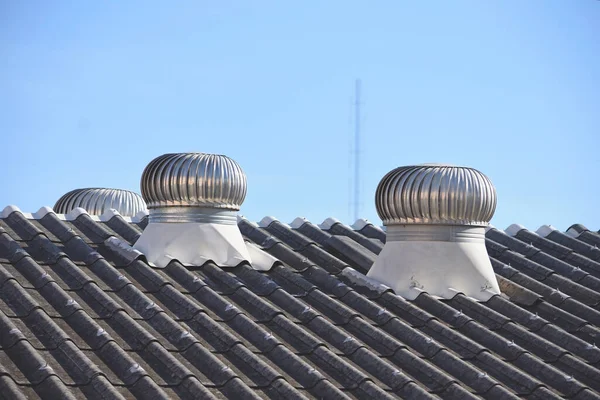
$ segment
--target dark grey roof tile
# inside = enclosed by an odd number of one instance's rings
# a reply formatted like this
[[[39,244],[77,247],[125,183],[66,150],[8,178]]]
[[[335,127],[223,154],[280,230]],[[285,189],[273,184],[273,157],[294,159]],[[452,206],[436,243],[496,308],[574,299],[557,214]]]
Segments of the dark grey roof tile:
[[[527,353],[523,353],[518,358],[513,361],[513,364],[520,369],[529,373],[566,396],[570,397],[574,395],[585,387],[582,383],[578,382],[573,376],[566,374],[544,362],[538,359],[531,354]]]
[[[120,308],[125,310],[131,317],[138,319],[149,319],[159,312],[164,311],[157,302],[153,300],[153,296],[145,294],[134,285],[130,284],[125,286],[117,292],[118,298],[123,301],[115,301],[109,304],[116,304]]]
[[[541,301],[529,307],[528,309],[533,315],[531,318],[535,320],[536,316],[540,317],[545,321],[553,323],[569,332],[575,332],[588,323],[587,321],[567,312],[556,306],[544,301]]]
[[[482,398],[489,400],[506,400],[510,399],[515,400],[520,398],[515,394],[501,385],[499,384],[492,387],[486,392],[480,395]]]
[[[311,291],[315,290],[317,286],[304,278],[300,273],[295,272],[289,268],[286,268],[282,266],[274,266],[269,272],[269,276],[274,280],[287,292],[293,295],[301,297],[307,296]]]
[[[512,322],[508,322],[498,333],[504,337],[536,355],[547,362],[554,362],[562,356],[568,351],[537,335],[532,333],[520,326]]]
[[[600,372],[598,369],[587,364],[571,354],[566,354],[552,365],[568,376],[571,376],[583,384],[592,388],[597,391],[600,390]]]
[[[555,243],[560,245],[560,253],[566,256],[568,254],[566,249],[572,250],[592,260],[596,261],[600,260],[600,249],[583,241],[579,240],[557,230],[555,230],[548,235],[543,243],[547,245],[549,250],[555,247],[551,247],[550,243]]]
[[[581,327],[576,330],[574,334],[591,344],[594,345],[600,337],[600,329],[597,327],[590,324]]]
[[[123,311],[118,311],[105,321],[117,335],[110,335],[118,341],[121,347],[125,347],[123,342],[127,342],[127,347],[136,350],[140,350],[146,347],[152,342],[157,342],[159,339],[152,333],[145,329],[137,322],[131,318],[128,314]]]
[[[227,324],[239,335],[246,339],[262,352],[268,352],[276,346],[282,344],[273,334],[254,322],[249,318],[243,314],[239,314],[227,321]]]
[[[553,271],[546,267],[528,259],[523,255],[510,250],[508,250],[501,255],[499,259],[519,271],[538,281],[542,281],[543,280],[553,273]]]
[[[131,281],[135,281],[137,285],[143,287],[147,292],[152,293],[160,291],[166,284],[171,284],[171,280],[166,276],[160,273],[155,269],[152,268],[147,264],[142,261],[138,260],[132,262],[128,267],[121,270],[122,273],[128,277]]]
[[[587,283],[589,289],[596,291],[600,288],[600,280],[594,276],[590,276],[587,272],[577,267],[575,267],[564,261],[558,259],[544,252],[540,252],[529,258],[532,260],[552,270],[574,282],[577,282],[581,284],[582,279],[588,277]]]
[[[119,215],[114,215],[116,216],[111,217],[108,221],[104,222],[108,227],[117,233],[123,238],[130,244],[134,244],[138,240],[141,235],[141,230],[134,225],[127,222]]]
[[[456,294],[448,304],[452,306],[456,310],[462,311],[469,316],[493,330],[502,328],[510,319],[500,313],[498,313],[486,307],[481,303],[461,294]]]
[[[61,380],[68,384],[73,384],[72,378],[67,374],[55,358],[51,357],[48,352],[40,351],[35,350],[31,344],[26,340],[22,340],[17,342],[12,346],[4,351],[13,363],[3,364],[4,373],[8,374],[18,379],[19,374],[15,374],[17,367],[22,376],[21,380],[16,382],[23,384],[30,384],[35,385],[40,383],[52,375],[61,374]],[[44,352],[46,357],[41,356]]]
[[[442,390],[435,393],[438,394],[445,399],[454,399],[458,400],[463,399],[479,399],[479,397],[471,393],[466,390],[456,382],[453,382]]]
[[[109,380],[114,385],[130,385],[134,383],[143,376],[147,376],[151,368],[147,366],[143,359],[133,352],[127,352],[114,341],[109,341],[94,353],[110,368],[103,371]]]
[[[494,228],[490,228],[486,233],[486,243],[495,242],[500,244],[517,253],[519,253],[527,257],[528,257],[540,251],[533,246],[531,242],[524,242],[514,237],[508,235],[502,231]]]
[[[31,387],[26,387],[20,386],[15,383],[10,376],[4,375],[0,375],[0,399],[7,400],[24,400],[38,398],[38,397],[35,393]]]
[[[503,294],[481,305],[461,295],[446,303],[425,294],[411,303],[385,290],[370,293],[361,282],[338,272],[350,265],[366,271],[385,238],[366,239],[367,226],[357,233],[337,223],[326,233],[308,222],[295,231],[276,221],[265,230],[243,220],[239,224],[245,235],[291,266],[280,265],[267,272],[258,272],[246,263],[227,270],[212,264],[189,268],[173,260],[164,270],[155,269],[139,258],[125,260],[103,241],[111,237],[131,243],[139,237],[139,228],[119,217],[101,223],[84,214],[73,221],[62,221],[50,212],[41,221],[29,220],[19,212],[0,223],[0,377],[8,377],[14,386],[31,384],[25,363],[18,367],[6,352],[21,349],[45,361],[55,371],[34,386],[38,396],[42,384],[56,382],[55,389],[80,397],[116,396],[117,387],[123,397],[141,396],[193,398],[197,393],[218,398],[256,396],[275,398],[320,397],[387,398],[391,396],[465,398],[475,395],[486,398],[510,397],[516,394],[533,398],[554,398],[558,392],[574,398],[596,396],[600,352],[593,344],[600,335],[600,313],[591,306],[600,305],[599,279],[600,263],[593,259],[596,249],[580,240],[542,238],[522,229],[514,238],[492,229],[486,241]],[[513,361],[508,363],[489,350]],[[558,379],[567,375],[568,386]],[[551,383],[556,391],[543,387]]]
[[[269,296],[269,300],[284,310],[288,314],[297,320],[306,323],[321,314],[306,303],[298,299],[287,291],[281,289],[274,292]]]
[[[219,320],[228,321],[243,312],[230,301],[226,296],[222,296],[208,286],[204,286],[193,294],[193,298],[200,302],[200,303],[205,309],[209,310],[217,316]]]
[[[16,280],[21,286],[26,287],[33,288],[33,285],[29,284],[29,283],[19,272],[15,270],[13,266],[7,262],[5,263],[0,263],[0,289],[6,281],[11,280]]]
[[[169,400],[169,396],[153,379],[148,376],[142,376],[134,382],[128,389],[136,398],[159,400]]]
[[[7,316],[18,316],[20,317],[28,315],[33,309],[40,307],[39,303],[32,296],[32,294],[37,293],[23,288],[16,280],[12,279],[5,281],[0,289],[0,307]],[[40,298],[39,294],[35,297]]]
[[[563,330],[552,324],[548,324],[539,331],[537,333],[542,337],[546,338],[554,343],[558,344],[566,350],[593,364],[600,363],[600,350],[591,343],[587,342],[567,333]]]
[[[143,231],[147,226],[149,221],[149,217],[148,216],[144,216],[138,223],[134,223]]]
[[[511,319],[526,327],[534,333],[549,323],[548,321],[534,313],[531,312],[500,296],[494,296],[485,303],[486,306],[510,319]]]
[[[319,266],[324,269],[333,274],[338,274],[340,271],[349,266],[349,264],[343,261],[326,251],[321,248],[315,244],[310,244],[297,252],[305,256],[309,259],[313,261]]]
[[[299,226],[294,228],[294,231],[302,233],[305,237],[314,241],[315,242],[325,246],[332,235],[329,233],[321,229],[317,226],[308,221],[307,221]]]
[[[483,326],[473,321],[466,324],[460,328],[461,332],[470,338],[476,341],[492,351],[498,354],[508,361],[513,361],[521,355],[527,352],[527,350],[519,345],[512,339],[507,339],[500,335],[488,330]]]
[[[29,255],[26,250],[27,246],[25,242],[18,242],[9,237],[6,233],[0,233],[0,254],[7,263],[15,263],[24,257],[30,256]]]
[[[382,325],[386,323],[395,316],[385,308],[372,301],[353,290],[346,292],[346,294],[339,299],[345,304],[351,307],[363,316],[365,316],[378,325]]]
[[[295,230],[293,230],[288,226],[278,221],[272,221],[266,228],[267,231],[275,236],[291,247],[295,251],[301,250],[305,248],[311,244],[315,244],[315,241],[301,234]]]
[[[256,399],[260,399],[257,393],[246,385],[244,383],[239,377],[234,377],[227,382],[220,390],[224,394],[226,398],[235,399],[251,400]]]
[[[159,343],[155,341],[148,344],[142,351],[138,352],[153,369],[153,374],[150,376],[160,375],[164,380],[166,384],[171,386],[180,384],[186,378],[194,376],[194,373],[176,357],[168,351]]]
[[[211,384],[218,387],[222,386],[228,381],[237,376],[237,373],[234,371],[235,365],[226,363],[226,358],[221,359],[219,355],[211,353],[206,347],[199,343],[194,343],[179,354],[185,358],[185,360],[195,367],[210,382],[203,382],[206,384]]]
[[[160,389],[164,390],[169,398],[194,399],[198,398],[215,400],[221,397],[217,397],[213,392],[206,387],[195,377],[188,377],[176,386]]]
[[[308,303],[336,324],[346,324],[353,318],[360,316],[357,312],[328,296],[321,291],[317,289],[309,292],[307,296],[303,299]]]
[[[4,222],[13,230],[20,239],[25,241],[29,241],[39,235],[43,235],[43,231],[37,226],[33,224],[19,211],[13,212],[5,218],[4,217]],[[15,240],[17,239],[13,237]]]
[[[39,384],[35,385],[35,390],[41,398],[58,399],[63,399],[67,400],[76,399],[75,395],[73,394],[72,390],[61,381],[60,378],[55,375],[52,375]]]
[[[597,232],[587,231],[582,231],[577,237],[577,239],[595,247],[600,247],[600,236]]]
[[[277,378],[266,387],[255,390],[260,396],[264,398],[275,399],[283,399],[302,400],[306,400],[307,398],[301,389],[299,390],[295,388],[283,378]]]
[[[236,344],[223,355],[233,364],[237,366],[240,374],[249,386],[254,387],[267,387],[275,380],[283,378],[283,374],[279,372],[271,362],[254,354],[241,344]]]
[[[160,309],[169,310],[176,318],[183,320],[189,320],[198,313],[206,310],[192,297],[184,294],[179,291],[171,284],[163,285],[158,293],[154,294],[154,297],[160,301]]]
[[[266,274],[260,272],[255,270],[247,264],[241,264],[232,271],[236,276],[239,279],[254,293],[259,296],[268,296],[280,287],[277,283]]]
[[[311,260],[307,257],[299,253],[295,252],[285,244],[281,243],[277,243],[271,247],[266,250],[269,254],[288,265],[297,271],[302,271],[312,266],[317,264]]]
[[[175,281],[180,284],[183,292],[190,293],[194,293],[200,289],[208,285],[204,280],[202,276],[195,271],[191,271],[176,260],[172,260],[163,271]]]
[[[3,273],[7,278],[10,276],[17,280],[22,287],[28,289],[38,289],[40,288],[49,282],[58,281],[64,286],[69,286],[60,277],[56,275],[52,268],[47,267],[43,267],[38,264],[30,257],[23,257],[20,260],[13,264],[7,264],[1,267],[0,270],[6,271]]]
[[[455,309],[443,302],[433,297],[426,293],[421,293],[414,301],[421,309],[426,311],[453,326],[459,328],[474,320],[467,313],[463,312],[462,308]]]
[[[352,239],[345,236],[332,236],[327,243],[326,248],[338,257],[352,265],[357,269],[366,274],[376,259],[377,255]]]
[[[442,350],[435,355],[430,361],[451,375],[463,382],[475,393],[480,395],[489,392],[491,388],[500,384],[499,382],[491,377],[486,373],[476,368],[471,365],[456,358],[453,354],[446,350]]]
[[[505,385],[519,395],[527,395],[531,393],[538,387],[543,386],[543,384],[535,378],[512,365],[502,361],[488,351],[483,351],[470,361],[474,366],[484,371]]]
[[[238,226],[242,235],[264,248],[267,249],[277,243],[281,242],[280,240],[275,238],[272,234],[265,229],[261,228],[242,217],[238,219]]]
[[[20,331],[27,334],[27,339],[35,348],[54,349],[58,348],[61,344],[67,340],[72,340],[69,334],[60,327],[55,321],[60,319],[52,320],[42,309],[35,309],[27,316],[22,318],[22,320],[15,320],[13,322],[22,321],[24,326]],[[77,341],[81,343],[82,339]],[[36,346],[35,342],[40,344]],[[10,336],[14,337],[17,335],[12,335]]]
[[[370,238],[376,239],[384,243],[386,242],[386,235],[384,231],[378,228],[371,224],[367,224],[359,231],[358,232],[367,237]]]
[[[366,344],[371,349],[377,352],[383,357],[390,356],[395,353],[398,349],[407,347],[402,343],[397,340],[397,339],[374,326],[368,323],[362,318],[354,318],[349,323],[344,326],[344,329],[354,335]]]
[[[201,312],[197,314],[190,320],[182,324],[190,334],[194,334],[197,338],[201,340],[203,346],[216,352],[227,352],[234,344],[242,343],[242,339],[235,335],[230,329],[226,329],[226,325],[217,322],[206,313]],[[152,321],[160,316],[157,316],[150,321]]]
[[[579,284],[557,274],[554,274],[547,277],[543,282],[546,285],[554,289],[551,294],[555,294],[555,290],[560,292],[564,295],[572,296],[575,299],[582,303],[591,307],[597,307],[600,303],[600,293]]]
[[[108,227],[95,222],[88,214],[80,214],[74,221],[70,221],[72,225],[76,227],[89,239],[91,243],[98,244],[102,243],[111,236],[115,236],[114,232],[110,232]]]
[[[365,345],[359,341],[354,337],[343,330],[333,325],[324,318],[320,316],[313,319],[305,325],[312,331],[322,338],[327,338],[327,342],[339,350],[345,355],[351,354],[359,348]]]
[[[64,250],[73,262],[82,263],[87,266],[94,264],[98,260],[103,260],[103,256],[80,237],[77,235],[64,244]]]
[[[318,266],[313,266],[302,272],[302,276],[309,281],[318,286],[323,290],[331,294],[336,297],[342,297],[353,289],[337,278]]]
[[[422,326],[435,317],[414,304],[390,292],[386,292],[377,299],[377,303],[381,305],[394,314],[416,327],[418,326]]]
[[[76,332],[78,336],[82,338],[89,347],[93,350],[98,350],[115,337],[117,338],[120,336],[107,324],[101,325],[95,320],[84,310],[81,309],[64,318],[65,321],[72,330]],[[58,321],[63,320],[62,318],[56,318],[53,320]],[[71,336],[76,343],[80,341]],[[82,349],[85,347],[81,346],[79,347]],[[70,333],[66,329],[65,332]]]
[[[440,351],[444,349],[444,347],[438,343],[429,336],[411,327],[397,318],[393,318],[384,325],[382,327],[385,331],[410,347],[420,354],[427,358],[431,358]]]
[[[343,392],[340,390],[328,380],[320,380],[315,386],[311,387],[307,394],[313,398],[325,399],[340,400],[349,400],[350,398],[346,393],[351,391],[345,391]],[[356,388],[355,390],[360,390],[360,388]]]
[[[425,326],[421,328],[422,332],[426,335],[425,340],[426,348],[432,347],[430,343],[435,343],[435,346],[438,346],[438,350],[435,354],[439,353],[444,348],[439,346],[440,344],[451,350],[464,360],[469,360],[487,349],[484,346],[468,338],[457,331],[449,328],[445,325],[437,320],[433,319],[428,322]],[[423,342],[422,340],[418,342],[423,347]],[[419,352],[424,353],[420,349]],[[439,344],[434,342],[436,341],[440,343]]]
[[[345,388],[351,389],[359,386],[359,385],[370,378],[367,375],[350,364],[324,346],[318,346],[313,352],[306,356],[309,359],[314,363],[319,366],[320,370],[326,373],[338,382]]]
[[[112,291],[118,292],[124,287],[133,283],[119,270],[111,265],[105,259],[98,259],[88,266],[88,271],[101,279],[102,283],[108,285]]]
[[[3,218],[0,218],[0,234],[7,234],[11,239],[16,240],[22,240],[18,234],[7,224]]]
[[[241,287],[240,289],[227,297],[233,301],[238,307],[246,311],[247,315],[251,316],[255,322],[267,322],[274,318],[277,314],[282,314],[282,310],[274,306],[274,305],[255,294],[245,287]]]
[[[565,311],[583,319],[597,326],[600,326],[600,312],[593,308],[571,298],[566,298],[565,301],[560,304],[560,308]]]
[[[422,360],[406,349],[399,349],[393,356],[388,359],[401,368],[414,379],[419,382],[433,392],[442,392],[447,386],[456,381],[453,377],[425,361]]]
[[[566,350],[572,352],[593,363],[600,361],[600,350],[594,349],[590,347],[590,343],[575,336],[571,333],[578,332],[583,325],[588,325],[586,322],[552,306],[552,310],[547,314],[554,316],[561,313],[566,315],[569,319],[574,320],[572,325],[567,325],[569,332],[562,329],[538,315],[530,312],[514,305],[499,296],[495,296],[486,303],[489,306],[502,312],[535,334],[530,334],[531,340],[536,341],[540,336],[562,347]],[[543,303],[545,306],[549,303]]]
[[[574,400],[596,400],[600,399],[600,397],[598,394],[587,388],[585,388],[574,396],[571,398]]]
[[[297,356],[284,346],[276,346],[269,352],[269,358],[272,359],[277,360],[277,365],[304,388],[311,389],[320,381],[326,379],[320,371],[309,363],[304,359]],[[315,352],[311,352],[312,355]]]
[[[332,225],[328,231],[328,233],[335,235],[340,235],[347,236],[375,254],[379,254],[383,247],[382,243],[378,241],[374,241],[369,239],[363,235],[358,233],[349,227],[339,222]]]
[[[494,257],[498,257],[502,256],[502,254],[508,250],[508,247],[501,244],[495,241],[486,238],[485,242],[486,248],[488,252],[489,255]]]
[[[211,279],[211,281],[216,283],[216,287],[212,285],[213,289],[217,289],[220,293],[225,294],[230,294],[234,292],[245,285],[236,276],[229,273],[217,266],[211,262],[209,262],[204,265],[202,269],[202,273],[207,277]]]
[[[38,263],[52,265],[59,261],[62,258],[66,257],[66,254],[63,250],[63,246],[52,242],[44,235],[38,235],[28,242],[26,250]]]
[[[78,307],[83,307],[89,313],[95,313],[98,318],[107,318],[118,311],[123,310],[136,319],[143,317],[126,303],[120,302],[114,293],[106,292],[102,291],[96,283],[89,283],[81,291],[71,291],[64,293],[72,299],[72,301],[60,302],[54,306],[63,316],[74,311]],[[46,298],[53,302],[52,295],[55,293],[59,293],[62,289],[51,283],[42,289],[51,288],[56,290],[50,291],[42,291],[46,294]],[[128,293],[126,290],[120,293]]]
[[[545,252],[552,254],[561,259],[562,259],[572,253],[572,249],[559,243],[559,242],[550,240],[526,229],[523,229],[516,234],[516,238],[526,243],[531,243]],[[550,235],[554,235],[555,233],[559,233],[558,231],[550,232]]]
[[[313,335],[300,327],[296,324],[281,315],[280,314],[264,325],[266,329],[280,339],[281,342],[286,344],[290,349],[294,349],[297,354],[307,354],[312,352],[318,346],[326,345],[323,341],[318,339]]]
[[[362,347],[350,354],[347,358],[351,360],[356,365],[358,365],[372,377],[376,377],[377,381],[381,381],[388,388],[393,391],[399,390],[410,382],[414,382],[414,379],[410,377],[403,372],[394,364],[392,359],[387,360],[381,358],[371,351],[364,347]],[[385,387],[378,383],[379,386]]]

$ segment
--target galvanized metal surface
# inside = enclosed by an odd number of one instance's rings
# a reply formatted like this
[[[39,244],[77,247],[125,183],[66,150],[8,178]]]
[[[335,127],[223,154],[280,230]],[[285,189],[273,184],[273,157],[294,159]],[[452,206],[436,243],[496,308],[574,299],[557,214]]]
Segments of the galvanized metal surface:
[[[66,214],[77,207],[85,209],[90,215],[101,215],[106,211],[110,209],[114,209],[124,216],[134,216],[141,211],[146,210],[146,204],[140,195],[134,192],[120,189],[102,188],[84,188],[73,190],[65,194],[57,201],[54,207],[55,212],[61,214]]]
[[[247,188],[247,182],[246,175],[238,164],[228,156],[202,153],[173,153],[160,156],[151,161],[143,172],[141,180],[141,193],[150,210],[165,207],[200,207],[238,210],[245,199]]]
[[[398,224],[439,224],[485,226],[489,223],[495,211],[497,200],[495,188],[489,178],[474,168],[427,164],[423,165],[399,167],[391,171],[384,176],[377,187],[375,199],[377,212],[385,225]]]

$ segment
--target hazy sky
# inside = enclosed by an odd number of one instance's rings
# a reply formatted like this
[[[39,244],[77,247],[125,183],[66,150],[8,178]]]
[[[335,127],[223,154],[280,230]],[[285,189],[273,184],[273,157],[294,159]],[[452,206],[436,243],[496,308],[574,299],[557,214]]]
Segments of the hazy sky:
[[[600,139],[600,0],[483,0],[358,2],[347,1],[155,2],[145,0],[124,2],[0,1],[0,209],[11,203],[30,213],[53,203],[64,193],[74,188],[96,186],[139,190],[140,173],[149,161],[162,153],[196,151],[226,154],[238,161],[248,176],[248,195],[240,213],[254,221],[270,214],[288,223],[299,215],[318,223],[330,215],[349,223],[349,159],[354,79],[363,79],[362,200],[361,216],[379,222],[372,199],[380,178],[394,166],[437,161],[475,167],[489,176],[497,188],[499,202],[493,224],[503,229],[515,221],[533,230],[546,223],[564,229],[576,221],[600,230]]]

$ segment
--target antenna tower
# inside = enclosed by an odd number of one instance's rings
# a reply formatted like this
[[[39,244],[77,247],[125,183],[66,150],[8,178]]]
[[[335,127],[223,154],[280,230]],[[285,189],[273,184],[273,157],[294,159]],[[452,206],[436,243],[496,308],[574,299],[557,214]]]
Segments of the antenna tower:
[[[355,112],[354,119],[354,179],[353,186],[354,190],[353,205],[354,221],[359,220],[360,208],[360,152],[360,137],[361,119],[360,115],[361,99],[361,80],[356,78],[355,85],[354,112]]]

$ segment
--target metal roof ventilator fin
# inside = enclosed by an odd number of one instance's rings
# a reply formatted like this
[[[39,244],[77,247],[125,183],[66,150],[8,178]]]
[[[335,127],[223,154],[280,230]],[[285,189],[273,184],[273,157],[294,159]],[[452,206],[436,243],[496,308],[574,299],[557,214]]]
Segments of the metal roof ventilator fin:
[[[233,267],[245,261],[251,262],[250,252],[237,225],[237,213],[246,196],[247,184],[246,175],[238,164],[230,158],[222,155],[199,153],[178,153],[159,156],[149,163],[142,174],[141,183],[142,196],[146,202],[149,210],[149,223],[133,247],[144,254],[149,262],[159,267],[166,267],[171,260],[176,259],[186,266],[200,266],[210,260],[220,266]],[[269,269],[271,265],[252,265],[257,269]]]
[[[387,229],[386,244],[367,275],[389,286],[400,296],[413,301],[422,291],[448,300],[460,292],[479,301],[486,301],[500,291],[485,245],[485,229],[494,213],[497,201],[495,187],[483,173],[471,168],[432,164],[396,168],[384,176],[378,185],[375,198],[377,211]]]
[[[122,189],[102,188],[83,188],[73,190],[63,195],[56,203],[54,207],[54,212],[58,214],[67,214],[77,208],[81,208],[91,215],[101,215],[112,209],[117,211],[121,215],[127,217],[131,217],[142,211],[146,211],[146,205],[140,195],[134,192]]]

